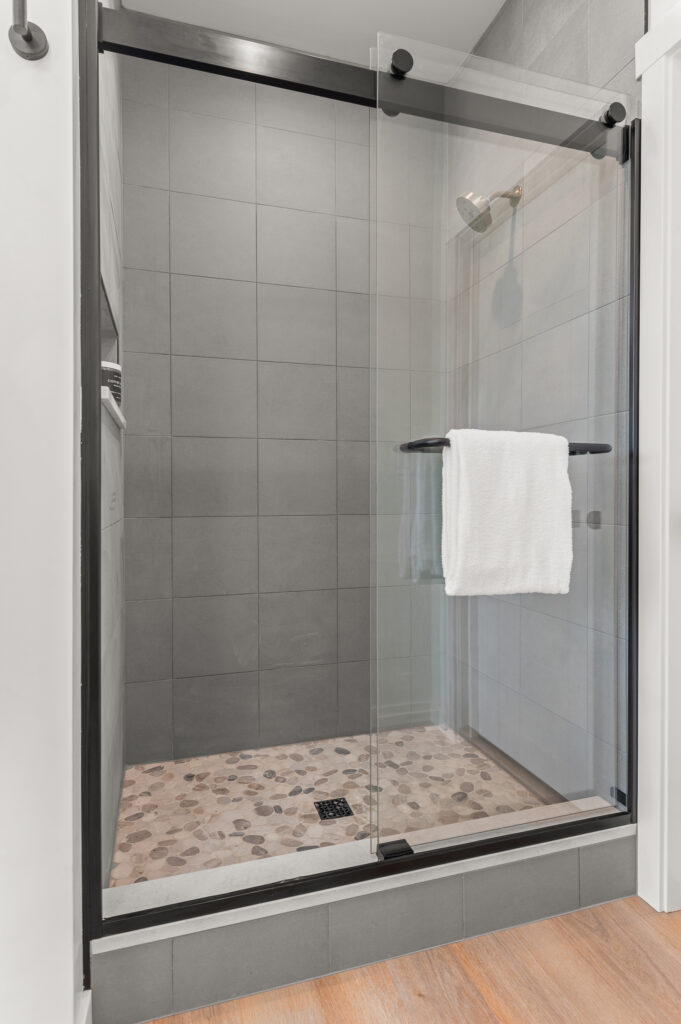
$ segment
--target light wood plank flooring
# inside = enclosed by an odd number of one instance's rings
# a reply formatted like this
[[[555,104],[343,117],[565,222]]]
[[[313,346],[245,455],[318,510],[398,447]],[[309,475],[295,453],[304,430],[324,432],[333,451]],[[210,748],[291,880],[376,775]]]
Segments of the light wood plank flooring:
[[[167,1018],[156,1024],[576,1024],[681,1024],[681,914],[659,915],[640,899],[633,897],[571,914],[467,940],[347,972]]]

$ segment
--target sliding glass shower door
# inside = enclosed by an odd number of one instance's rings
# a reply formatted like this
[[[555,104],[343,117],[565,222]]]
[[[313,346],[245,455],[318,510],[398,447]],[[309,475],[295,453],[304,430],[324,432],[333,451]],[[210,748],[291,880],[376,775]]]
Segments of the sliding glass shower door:
[[[598,119],[617,100],[632,115],[629,98],[409,40],[380,36],[378,47],[378,106],[375,130],[375,291],[374,397],[375,509],[373,528],[375,576],[375,704],[378,843],[404,839],[413,847],[467,840],[497,831],[533,828],[562,819],[600,816],[628,808],[628,590],[629,484],[629,223],[630,165],[621,126],[599,132]],[[572,442],[610,447],[610,451],[570,458],[574,559],[569,593],[451,598],[444,594],[441,559],[441,447],[405,445],[461,427],[556,433]],[[581,135],[559,133],[582,123]]]

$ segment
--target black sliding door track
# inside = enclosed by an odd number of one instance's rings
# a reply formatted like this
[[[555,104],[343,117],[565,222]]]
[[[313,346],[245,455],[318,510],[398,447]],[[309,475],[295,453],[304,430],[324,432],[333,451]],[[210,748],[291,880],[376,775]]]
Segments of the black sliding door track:
[[[371,107],[376,107],[377,93],[382,111],[394,115],[400,113],[593,153],[598,156],[611,156],[623,163],[628,157],[628,127],[607,127],[603,123],[502,98],[482,95],[458,88],[435,84],[408,77],[397,78],[386,72],[377,73],[365,67],[315,56],[272,44],[249,40],[214,30],[129,11],[100,7],[99,47],[103,50],[159,61]]]
[[[85,981],[87,986],[89,941],[99,937],[302,894],[425,867],[622,826],[635,820],[636,770],[636,582],[638,510],[636,505],[638,365],[638,232],[640,184],[640,121],[630,127],[609,127],[592,120],[408,78],[400,80],[370,70],[223,33],[124,10],[97,7],[96,0],[79,0],[81,77],[82,363],[83,395],[83,591],[82,595],[83,663],[83,872]],[[565,147],[625,161],[631,156],[632,237],[631,242],[630,398],[629,697],[629,743],[628,810],[579,821],[565,820],[519,833],[477,839],[358,866],[103,919],[101,893],[101,753],[99,647],[100,524],[99,373],[99,197],[98,184],[97,50],[109,51],[317,95],[374,108],[379,88],[381,107],[390,114],[403,113]]]

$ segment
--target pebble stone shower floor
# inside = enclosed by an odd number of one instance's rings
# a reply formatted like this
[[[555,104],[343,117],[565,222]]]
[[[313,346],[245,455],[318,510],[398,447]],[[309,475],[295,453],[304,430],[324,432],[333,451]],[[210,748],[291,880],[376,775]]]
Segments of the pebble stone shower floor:
[[[458,733],[433,725],[382,732],[379,736],[378,781],[370,778],[371,742],[369,734],[224,753],[128,767],[124,778],[110,882],[113,887],[246,861],[364,839],[370,835],[371,804],[379,793],[381,839],[419,830],[539,807],[543,801]],[[345,796],[354,816],[321,821],[313,802]]]

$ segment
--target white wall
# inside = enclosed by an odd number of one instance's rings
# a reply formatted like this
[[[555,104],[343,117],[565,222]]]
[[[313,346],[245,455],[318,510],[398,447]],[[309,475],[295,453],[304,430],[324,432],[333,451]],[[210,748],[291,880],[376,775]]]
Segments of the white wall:
[[[681,779],[681,750],[678,739],[681,716],[681,645],[677,626],[681,604],[681,478],[678,455],[681,433],[678,395],[681,379],[678,339],[681,326],[681,303],[678,286],[681,261],[678,233],[681,211],[678,183],[681,172],[681,149],[677,129],[681,108],[681,4],[654,4],[650,31],[636,46],[636,72],[642,79],[641,324],[640,367],[640,415],[639,692],[639,821],[638,838],[639,894],[658,910],[675,911],[681,910],[681,819],[678,796]]]
[[[669,11],[679,0],[648,0],[649,8],[649,23],[652,28],[660,18]]]
[[[0,54],[0,120],[3,130],[0,190],[3,200],[3,232],[0,253],[0,328],[3,344],[2,400],[0,404],[3,498],[0,509],[2,697],[0,720],[0,762],[5,796],[0,863],[0,1002],[2,1019],[23,1024],[66,1024],[82,1013],[79,937],[78,734],[77,522],[77,459],[75,181],[75,58],[73,1],[31,0],[30,17],[45,29],[51,46],[47,58],[34,64],[16,57],[5,36],[11,5],[4,5]]]

